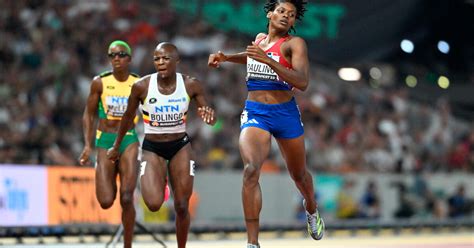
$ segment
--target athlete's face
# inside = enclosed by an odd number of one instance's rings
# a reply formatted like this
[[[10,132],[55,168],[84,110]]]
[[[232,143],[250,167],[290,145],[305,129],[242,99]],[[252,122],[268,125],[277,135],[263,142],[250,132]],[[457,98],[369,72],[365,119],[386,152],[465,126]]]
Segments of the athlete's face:
[[[176,73],[177,64],[179,63],[179,59],[176,51],[173,49],[167,46],[162,46],[154,51],[154,57],[153,55],[154,64],[156,71],[163,77],[167,77],[172,74]]]
[[[120,45],[116,45],[116,46],[111,47],[108,52],[108,56],[111,64],[114,70],[119,69],[128,68],[129,64],[131,61],[131,57],[128,53],[126,48]]]
[[[286,2],[282,3],[279,3],[273,11],[267,13],[267,17],[269,20],[270,26],[278,29],[282,29],[288,31],[294,24],[296,20],[296,16],[297,10],[295,6],[292,3]]]

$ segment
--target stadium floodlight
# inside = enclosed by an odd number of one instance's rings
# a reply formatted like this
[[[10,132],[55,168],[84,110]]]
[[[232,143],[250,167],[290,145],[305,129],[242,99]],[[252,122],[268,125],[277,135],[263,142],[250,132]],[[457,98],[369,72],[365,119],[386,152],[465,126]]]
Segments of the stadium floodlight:
[[[443,40],[440,40],[437,45],[438,49],[441,53],[448,54],[450,50],[450,44]]]
[[[413,52],[415,47],[414,48],[414,43],[411,41],[407,39],[405,39],[401,41],[400,45],[402,50],[407,53],[411,53]]]
[[[369,72],[370,76],[374,79],[377,80],[381,79],[382,75],[382,71],[377,67],[372,67]]]
[[[440,76],[438,79],[438,86],[443,89],[447,89],[450,85],[450,82],[448,78],[444,76]]]
[[[338,72],[339,77],[344,80],[347,81],[356,81],[360,80],[361,76],[361,74],[359,70],[355,68],[340,68]]]
[[[412,75],[408,75],[405,80],[407,86],[411,88],[412,88],[416,87],[417,83],[417,79],[416,77]]]

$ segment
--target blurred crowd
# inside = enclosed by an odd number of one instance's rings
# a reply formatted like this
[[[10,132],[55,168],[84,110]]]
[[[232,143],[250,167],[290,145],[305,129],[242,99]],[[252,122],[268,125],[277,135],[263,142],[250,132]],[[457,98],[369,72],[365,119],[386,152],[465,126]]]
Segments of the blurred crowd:
[[[466,195],[465,185],[460,183],[452,193],[442,189],[433,190],[433,185],[429,186],[424,176],[419,173],[417,173],[412,184],[408,184],[403,182],[392,182],[391,186],[396,188],[397,194],[396,202],[397,206],[393,212],[391,217],[401,219],[413,218],[422,219],[432,219],[459,218],[471,216],[474,209],[474,200]],[[381,194],[375,181],[368,181],[362,195],[358,199],[353,193],[354,182],[350,180],[346,180],[343,185],[337,196],[337,204],[336,217],[340,219],[359,219],[363,218],[370,219],[378,219],[382,217],[382,209],[385,207],[380,195]]]
[[[34,0],[30,1],[0,1],[0,8],[0,147],[1,163],[61,165],[75,165],[83,145],[82,116],[92,77],[110,68],[107,58],[107,45],[115,39],[123,39],[131,44],[133,52],[132,71],[142,75],[153,73],[152,52],[160,41],[172,41],[178,48],[182,56],[179,71],[196,77],[203,82],[220,118],[215,127],[209,127],[196,118],[195,107],[187,126],[200,169],[225,170],[238,169],[242,167],[238,150],[240,115],[246,95],[245,82],[245,66],[225,65],[216,71],[207,67],[207,54],[221,50],[227,53],[241,51],[251,41],[252,37],[220,32],[202,20],[182,17],[165,1],[150,2],[132,1],[124,3],[120,1],[80,0]],[[320,172],[346,173],[364,171],[393,172],[400,173],[442,171],[474,171],[474,125],[452,116],[449,99],[441,99],[430,104],[415,102],[410,98],[410,90],[402,86],[371,88],[365,82],[347,83],[338,78],[335,68],[313,63],[309,90],[296,93],[305,129],[308,165],[310,169]],[[276,173],[285,171],[285,166],[277,150],[278,146],[273,143],[270,157],[264,164],[264,171]]]
[[[472,217],[474,210],[474,199],[466,194],[466,185],[463,183],[456,184],[453,190],[428,183],[426,174],[416,172],[413,179],[410,183],[397,180],[382,183],[386,183],[389,188],[393,188],[395,193],[395,198],[393,203],[389,203],[383,200],[382,194],[387,194],[390,190],[386,187],[382,191],[380,181],[370,179],[365,182],[352,178],[345,178],[335,197],[334,209],[322,209],[325,215],[331,218],[340,219],[368,219],[373,220],[394,219],[419,219],[417,220],[429,219],[440,220],[449,218],[454,219],[460,219]],[[295,218],[304,223],[306,221],[305,210],[300,203],[296,205]],[[388,213],[383,213],[387,208],[391,209]],[[392,209],[388,204],[394,204]],[[317,193],[315,198],[320,198]],[[324,190],[318,193],[324,194]]]

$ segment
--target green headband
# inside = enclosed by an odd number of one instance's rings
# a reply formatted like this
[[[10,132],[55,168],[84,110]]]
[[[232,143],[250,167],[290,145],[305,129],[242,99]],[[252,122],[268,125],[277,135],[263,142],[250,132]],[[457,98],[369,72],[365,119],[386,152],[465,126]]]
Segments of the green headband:
[[[112,42],[109,46],[108,50],[109,50],[113,47],[119,45],[120,45],[126,48],[127,51],[130,56],[132,55],[132,52],[130,46],[124,41],[120,40],[116,40]]]

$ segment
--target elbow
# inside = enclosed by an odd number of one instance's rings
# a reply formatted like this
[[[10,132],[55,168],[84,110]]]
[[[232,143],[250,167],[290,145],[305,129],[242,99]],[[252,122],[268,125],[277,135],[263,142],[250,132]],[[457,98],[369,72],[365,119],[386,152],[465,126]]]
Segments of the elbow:
[[[302,91],[306,91],[308,88],[308,83],[305,83],[301,90]]]
[[[302,91],[306,91],[308,87],[308,85],[309,85],[307,80],[305,80],[299,85],[297,86],[299,87],[295,87]]]

